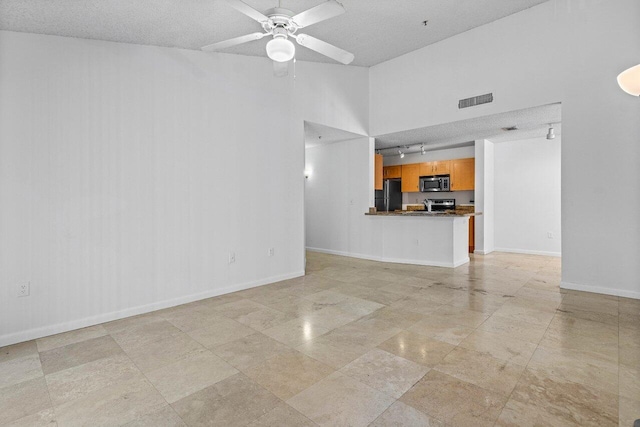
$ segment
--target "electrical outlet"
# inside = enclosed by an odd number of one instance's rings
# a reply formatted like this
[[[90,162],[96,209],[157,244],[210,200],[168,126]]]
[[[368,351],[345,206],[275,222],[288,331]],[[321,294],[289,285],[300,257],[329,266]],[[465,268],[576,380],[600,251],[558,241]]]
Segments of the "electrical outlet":
[[[553,239],[554,237],[552,232],[548,232],[547,235],[548,239]]]
[[[232,264],[236,262],[235,252],[229,252],[228,261],[229,264]]]
[[[22,283],[18,285],[17,294],[18,297],[26,297],[30,295],[30,282],[25,282],[27,283]]]
[[[274,248],[269,248],[268,251],[268,256],[270,257],[274,256],[275,250]]]

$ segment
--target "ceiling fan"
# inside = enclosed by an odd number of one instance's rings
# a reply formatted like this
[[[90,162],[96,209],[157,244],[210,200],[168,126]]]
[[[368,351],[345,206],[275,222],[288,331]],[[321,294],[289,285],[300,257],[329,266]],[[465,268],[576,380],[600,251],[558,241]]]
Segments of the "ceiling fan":
[[[295,15],[289,10],[279,7],[271,9],[263,14],[240,0],[226,0],[231,6],[259,23],[262,27],[264,32],[258,32],[230,39],[202,47],[202,51],[218,51],[241,44],[262,39],[267,36],[273,37],[266,45],[267,56],[274,61],[274,73],[278,76],[287,75],[287,63],[295,56],[295,46],[288,38],[293,38],[298,44],[346,65],[354,60],[353,54],[309,35],[296,33],[298,30],[339,15],[345,12],[344,8],[337,0],[329,0],[319,5]]]

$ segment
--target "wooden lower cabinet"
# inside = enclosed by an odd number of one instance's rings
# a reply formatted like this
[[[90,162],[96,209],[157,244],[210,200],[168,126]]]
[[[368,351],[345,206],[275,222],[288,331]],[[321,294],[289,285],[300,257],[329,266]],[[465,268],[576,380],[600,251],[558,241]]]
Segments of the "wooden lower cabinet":
[[[402,175],[401,190],[404,194],[404,192],[419,192],[420,170],[420,164],[406,164],[402,166]]]
[[[374,190],[383,190],[383,156],[380,154],[375,154],[375,166],[374,164],[375,171]]]
[[[475,247],[475,218],[476,217],[472,216],[469,219],[469,253],[474,253]]]

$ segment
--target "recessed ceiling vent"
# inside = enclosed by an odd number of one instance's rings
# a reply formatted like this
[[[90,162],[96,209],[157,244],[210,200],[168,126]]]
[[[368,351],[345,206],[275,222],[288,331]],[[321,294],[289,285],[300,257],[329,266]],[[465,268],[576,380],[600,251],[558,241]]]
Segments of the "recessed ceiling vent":
[[[471,107],[479,105],[493,102],[493,93],[488,93],[490,94],[486,94],[470,98],[459,100],[459,106],[458,104],[459,109]]]

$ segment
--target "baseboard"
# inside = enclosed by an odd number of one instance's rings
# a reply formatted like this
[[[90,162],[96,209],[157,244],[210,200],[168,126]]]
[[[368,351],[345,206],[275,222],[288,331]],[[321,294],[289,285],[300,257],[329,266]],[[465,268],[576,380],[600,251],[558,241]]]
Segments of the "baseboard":
[[[562,281],[560,285],[560,289],[574,290],[602,294],[622,297],[636,299],[640,299],[640,291],[633,291],[601,287],[597,286],[585,285],[578,284]]]
[[[489,251],[481,250],[476,249],[475,251],[474,249],[474,254],[485,255],[489,254],[493,252],[493,250]]]
[[[305,271],[299,271],[257,280],[228,286],[203,292],[125,309],[61,323],[8,334],[0,336],[0,347],[78,329],[137,315],[143,314],[196,301],[269,284],[302,276],[304,277]]]
[[[435,261],[422,260],[402,259],[382,257],[372,255],[331,250],[311,247],[306,247],[308,251],[355,258],[360,259],[364,259],[374,261],[393,263],[440,267],[453,268],[460,266],[470,261],[469,257],[452,263],[446,263]]]
[[[533,255],[539,255],[557,257],[561,257],[561,253],[559,252],[538,251],[532,250],[523,249],[501,248],[495,248],[494,251],[499,252],[513,253]]]

